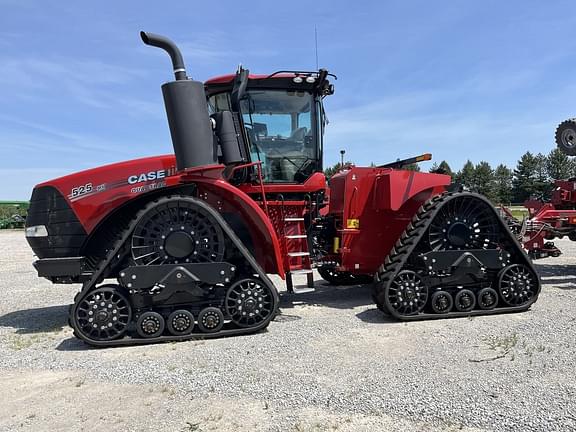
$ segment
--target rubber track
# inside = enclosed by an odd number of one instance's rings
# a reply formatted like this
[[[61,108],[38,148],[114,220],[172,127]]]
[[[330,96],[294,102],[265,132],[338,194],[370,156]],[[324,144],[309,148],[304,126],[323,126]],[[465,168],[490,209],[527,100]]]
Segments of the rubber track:
[[[172,195],[157,199],[149,203],[139,211],[96,269],[90,279],[84,283],[81,291],[77,293],[74,299],[74,304],[70,306],[69,311],[68,323],[74,330],[74,335],[89,345],[100,347],[106,347],[148,344],[162,342],[205,339],[255,333],[267,327],[272,319],[276,316],[279,304],[279,294],[274,285],[267,275],[219,213],[206,203],[194,197],[178,195]],[[121,258],[121,251],[138,223],[150,209],[173,199],[192,201],[209,213],[220,225],[224,232],[259,276],[261,280],[271,291],[274,303],[273,311],[268,318],[258,325],[253,327],[223,330],[213,333],[193,333],[186,335],[165,335],[154,338],[135,338],[125,337],[117,340],[99,341],[87,338],[73,326],[73,316],[77,303],[87,293],[95,289],[97,284],[103,281],[110,266],[117,259]]]
[[[467,192],[447,192],[432,198],[422,205],[392,249],[377,273],[377,280],[373,285],[373,291],[372,296],[379,309],[399,320],[406,321],[485,315],[526,311],[537,300],[541,287],[540,279],[530,259],[508,227],[487,199],[480,195]],[[511,307],[497,307],[491,310],[474,310],[466,312],[449,312],[444,314],[424,313],[413,315],[402,315],[385,306],[385,291],[388,286],[402,269],[412,252],[419,243],[430,225],[444,204],[451,200],[461,196],[469,196],[483,201],[493,210],[504,232],[502,235],[508,234],[509,240],[516,248],[519,255],[524,258],[524,263],[533,273],[538,286],[536,292],[531,301],[524,305]]]

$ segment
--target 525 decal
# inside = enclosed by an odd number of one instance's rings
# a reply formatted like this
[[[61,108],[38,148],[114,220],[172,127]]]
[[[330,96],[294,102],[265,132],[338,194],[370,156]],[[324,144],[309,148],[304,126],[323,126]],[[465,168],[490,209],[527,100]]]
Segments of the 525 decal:
[[[93,191],[93,188],[92,183],[87,183],[87,184],[76,187],[72,189],[69,198],[76,198],[89,193]]]

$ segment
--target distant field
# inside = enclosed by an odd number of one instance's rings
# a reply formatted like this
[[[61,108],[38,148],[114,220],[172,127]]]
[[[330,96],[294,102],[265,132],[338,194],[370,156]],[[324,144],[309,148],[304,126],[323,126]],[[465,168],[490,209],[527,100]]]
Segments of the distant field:
[[[509,207],[514,217],[520,220],[521,220],[525,217],[528,217],[528,212],[526,208],[522,206],[513,206]]]
[[[29,203],[24,201],[0,201],[0,229],[5,228],[12,228],[15,226],[13,224],[9,223],[15,215],[25,217],[28,209]]]

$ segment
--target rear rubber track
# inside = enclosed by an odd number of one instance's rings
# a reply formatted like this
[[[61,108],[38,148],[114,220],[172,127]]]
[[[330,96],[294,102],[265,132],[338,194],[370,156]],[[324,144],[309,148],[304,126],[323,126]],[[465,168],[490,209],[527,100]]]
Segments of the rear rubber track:
[[[384,313],[402,321],[411,321],[457,317],[464,317],[526,311],[537,300],[541,287],[540,279],[530,259],[506,224],[498,214],[491,203],[487,199],[480,195],[467,192],[447,192],[442,194],[435,196],[422,205],[392,249],[377,273],[372,289],[372,298],[376,304],[378,309]],[[520,306],[499,306],[490,310],[476,309],[464,312],[454,311],[446,313],[435,313],[423,312],[412,315],[400,314],[386,303],[386,291],[400,272],[406,269],[405,265],[410,257],[424,237],[432,222],[443,206],[452,199],[463,196],[468,196],[482,201],[492,209],[498,220],[503,235],[507,235],[509,243],[514,250],[515,256],[520,257],[521,263],[530,269],[534,276],[537,284],[536,292],[529,302]],[[431,290],[428,294],[428,301],[433,294]]]

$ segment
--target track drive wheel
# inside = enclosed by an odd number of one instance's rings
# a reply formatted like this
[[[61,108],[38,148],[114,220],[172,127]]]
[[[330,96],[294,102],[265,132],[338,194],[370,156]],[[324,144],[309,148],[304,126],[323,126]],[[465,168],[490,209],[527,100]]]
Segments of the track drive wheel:
[[[557,128],[555,134],[555,141],[559,149],[565,154],[571,156],[576,156],[576,119],[570,119],[561,123]]]

